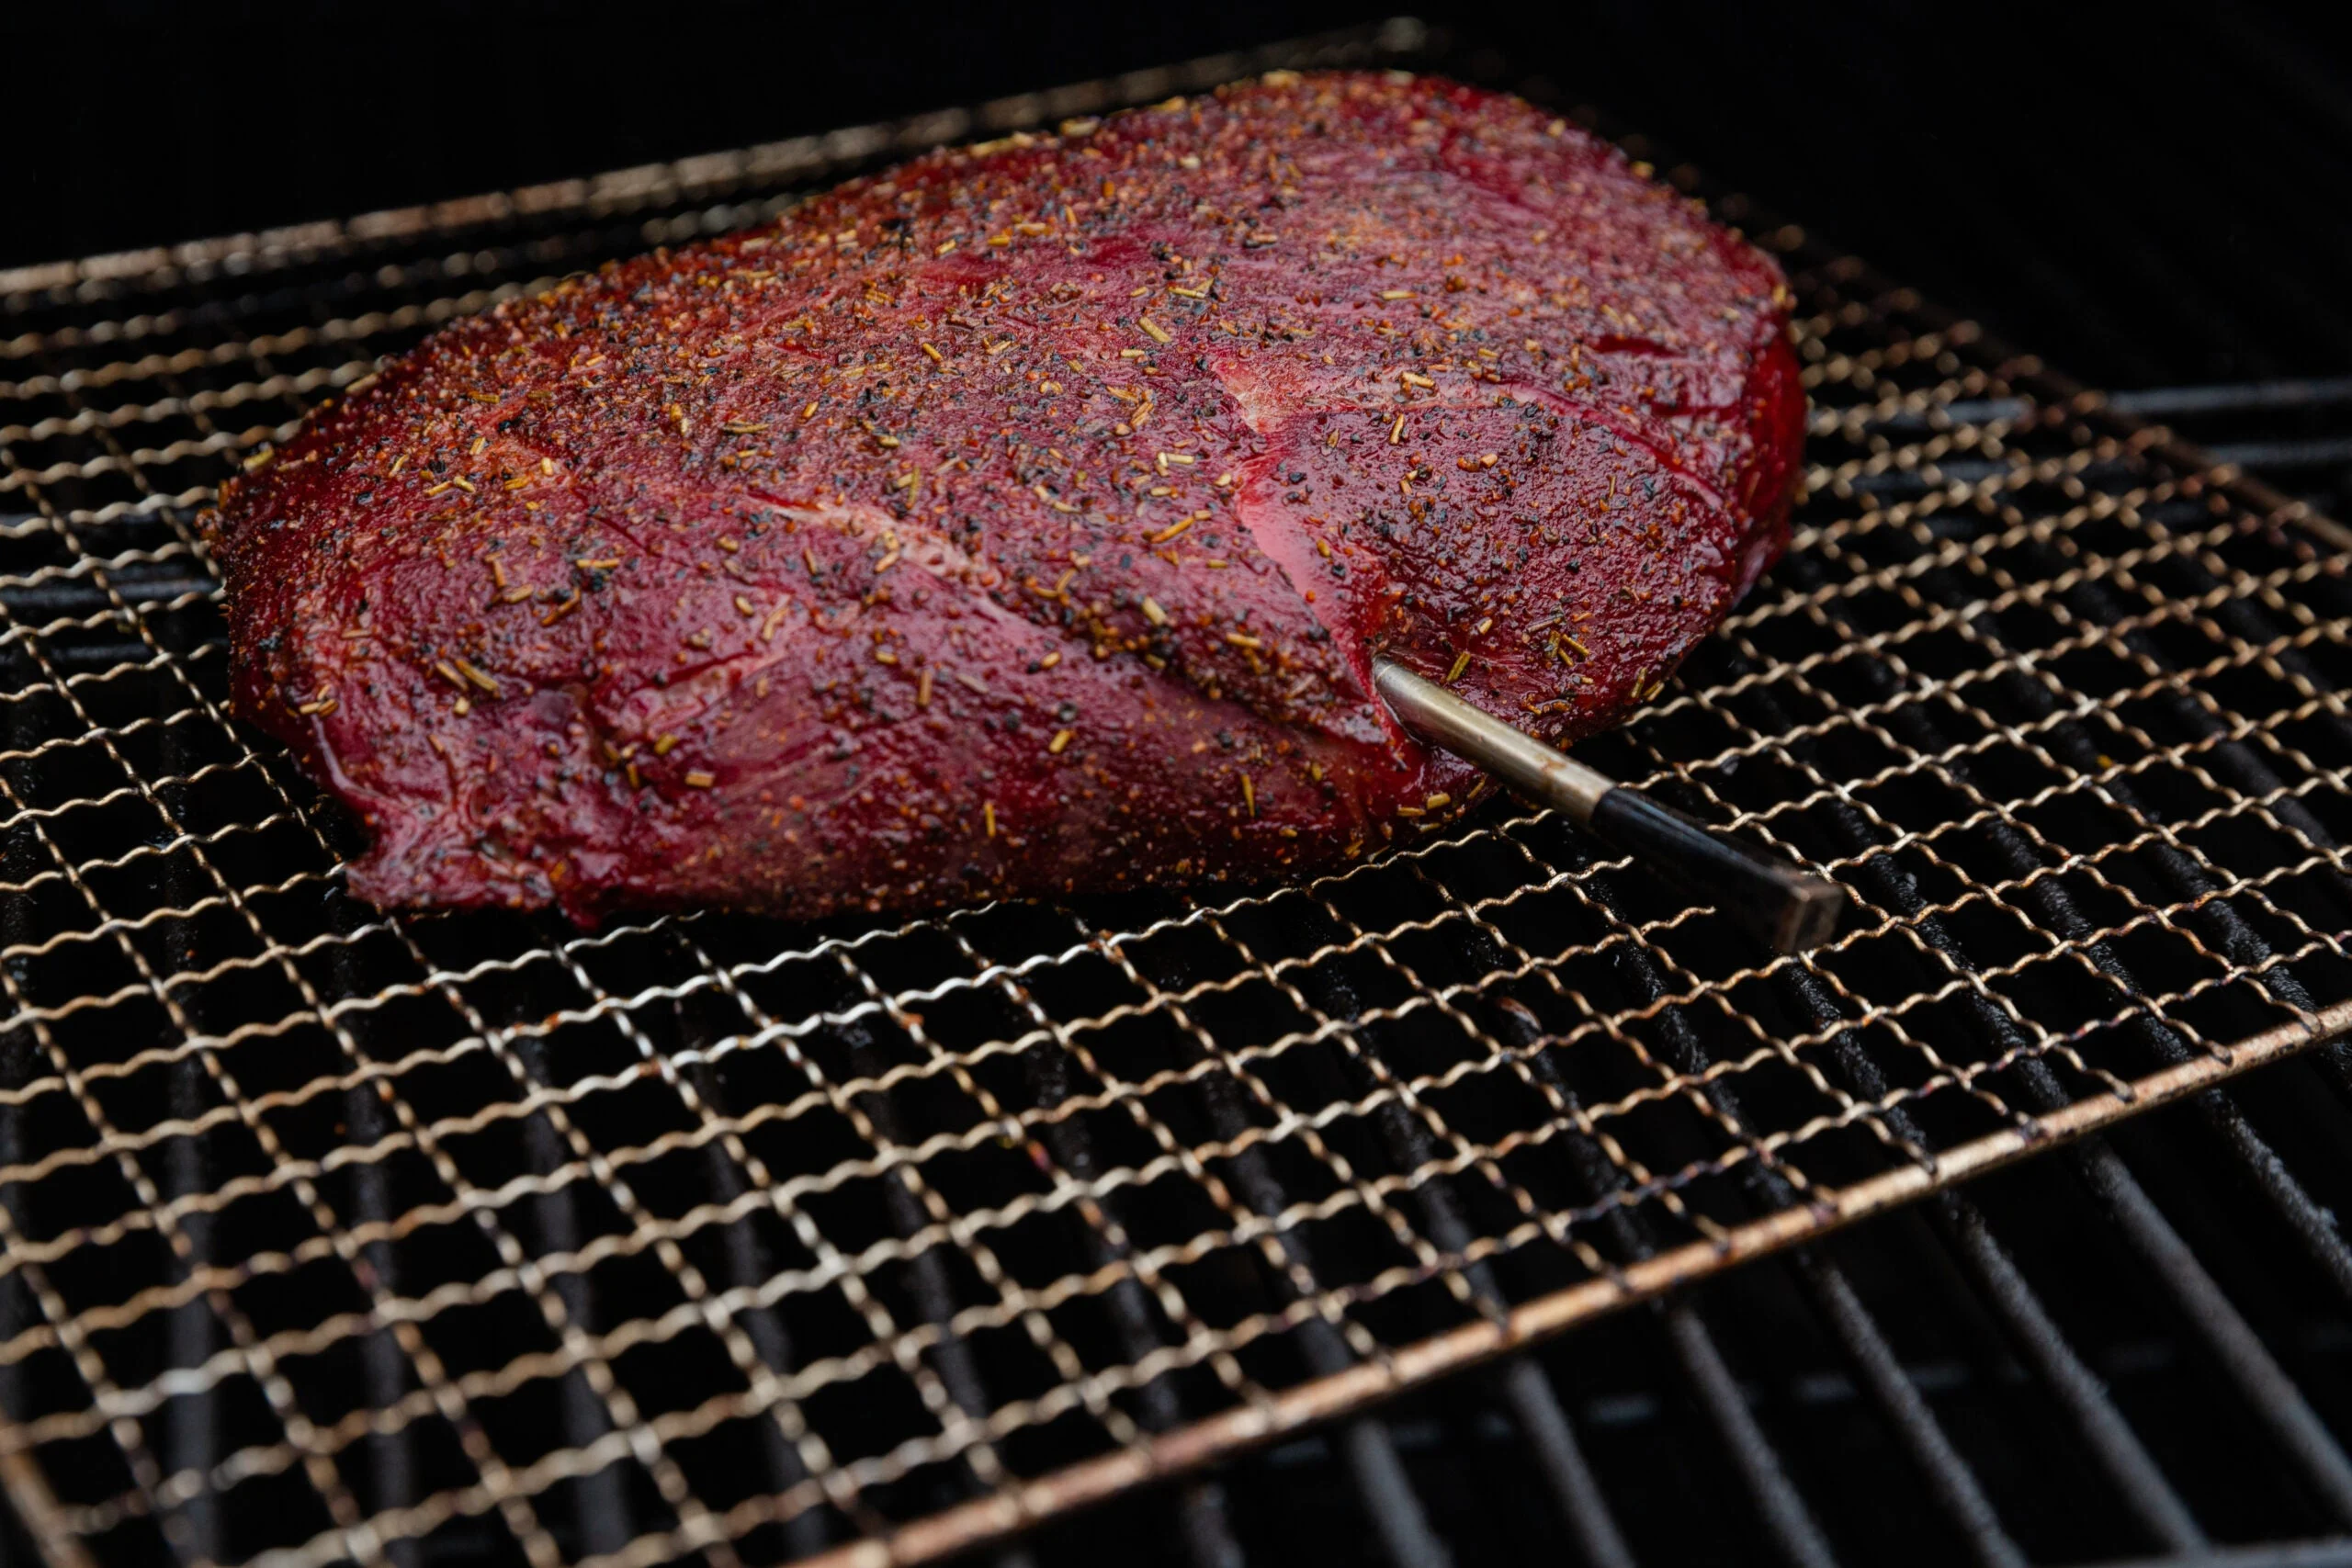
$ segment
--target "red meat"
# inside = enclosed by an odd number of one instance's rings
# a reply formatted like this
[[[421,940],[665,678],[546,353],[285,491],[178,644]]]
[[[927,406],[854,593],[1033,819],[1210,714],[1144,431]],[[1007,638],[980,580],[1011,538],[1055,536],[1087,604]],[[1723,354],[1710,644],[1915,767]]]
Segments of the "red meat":
[[[1371,658],[1394,658],[1523,728],[1561,742],[1608,725],[1651,693],[1780,549],[1804,409],[1774,265],[1610,148],[1519,100],[1428,78],[1284,76],[1059,132],[938,153],[814,198],[762,229],[610,266],[451,327],[315,415],[284,449],[226,490],[209,533],[228,580],[237,710],[293,747],[373,836],[351,886],[380,905],[557,904],[584,920],[616,906],[724,906],[798,915],[1311,873],[1426,829],[1474,803],[1482,776],[1406,739],[1369,694]]]

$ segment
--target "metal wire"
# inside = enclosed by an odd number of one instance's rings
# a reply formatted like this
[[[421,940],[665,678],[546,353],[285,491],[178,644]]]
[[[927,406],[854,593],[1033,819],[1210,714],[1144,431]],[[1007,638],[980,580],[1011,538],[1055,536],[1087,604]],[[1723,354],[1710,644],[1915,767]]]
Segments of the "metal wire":
[[[434,325],[608,255],[736,226],[888,151],[1109,107],[1306,56],[1218,61],[956,115],[408,213],[0,276],[0,1479],[36,1532],[108,1562],[164,1548],[195,1562],[404,1562],[452,1540],[506,1540],[532,1564],[800,1557],[882,1539],[903,1560],[938,1555],[1390,1393],[2345,1031],[2352,1017],[2346,919],[2347,594],[2334,542],[1787,231],[1815,417],[1813,467],[1792,555],[1596,762],[1815,863],[1858,896],[1839,939],[1804,960],[1775,959],[1546,818],[1499,809],[1335,879],[1218,902],[971,910],[900,924],[792,928],[705,914],[573,931],[548,919],[380,915],[341,890],[349,828],[278,755],[227,719],[216,587],[189,519],[231,464]],[[1806,1264],[1849,1349],[1985,1561],[2016,1551],[1833,1268]],[[1792,1561],[1830,1556],[1695,1314],[1673,1309],[1669,1339],[1751,1461],[1742,1470]],[[1503,1373],[1592,1561],[1625,1555],[1549,1390]],[[1443,1560],[1374,1418],[1344,1439],[1399,1561]],[[2210,1282],[2144,1223],[2132,1232],[2224,1358],[2264,1353]],[[2189,1522],[2088,1388],[2075,1407],[2147,1498],[2156,1542],[2194,1541]],[[2324,1496],[2352,1496],[2341,1453],[2314,1420],[2283,1435]],[[2139,1213],[2119,1158],[2095,1147],[2085,1168],[2118,1213]],[[1190,1506],[1199,1560],[1227,1551],[1215,1494]],[[2212,1100],[2219,1134],[2261,1169],[2259,1137]],[[2290,1220],[2317,1211],[2280,1166],[2267,1189]],[[2315,1258],[2341,1275],[2333,1227],[2301,1225]],[[1318,58],[1373,60],[1406,40],[1363,38]]]

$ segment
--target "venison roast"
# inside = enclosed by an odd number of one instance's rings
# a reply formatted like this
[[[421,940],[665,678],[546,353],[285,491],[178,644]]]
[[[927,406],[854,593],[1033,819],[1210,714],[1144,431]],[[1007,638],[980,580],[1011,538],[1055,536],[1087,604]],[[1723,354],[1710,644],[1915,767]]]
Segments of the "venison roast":
[[[371,836],[350,886],[381,906],[556,905],[583,921],[616,907],[718,906],[797,916],[1313,874],[1413,836],[1469,807],[1488,785],[1474,768],[1408,739],[1371,694],[1370,660],[1386,656],[1549,741],[1587,735],[1648,698],[1781,548],[1804,420],[1783,281],[1771,261],[1608,145],[1518,99],[1426,77],[1281,74],[1205,96],[927,156],[810,199],[762,228],[610,265],[451,326],[350,389],[225,489],[206,533],[227,580],[236,711],[289,745]]]

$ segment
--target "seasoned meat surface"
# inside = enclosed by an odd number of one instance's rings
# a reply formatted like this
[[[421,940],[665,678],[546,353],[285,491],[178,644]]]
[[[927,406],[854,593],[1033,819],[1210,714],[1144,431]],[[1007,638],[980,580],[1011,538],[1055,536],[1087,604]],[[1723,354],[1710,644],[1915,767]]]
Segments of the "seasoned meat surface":
[[[1423,77],[1289,74],[1044,135],[937,153],[808,200],[763,228],[605,267],[447,328],[327,408],[226,491],[208,531],[228,581],[237,711],[293,747],[372,836],[351,886],[379,905],[556,904],[582,920],[618,906],[721,906],[799,915],[1308,873],[1411,837],[1470,806],[1487,786],[1472,768],[1407,739],[1369,694],[1372,657],[1398,660],[1508,722],[1557,742],[1605,727],[1653,692],[1780,549],[1804,411],[1774,265],[1606,145],[1516,99]]]

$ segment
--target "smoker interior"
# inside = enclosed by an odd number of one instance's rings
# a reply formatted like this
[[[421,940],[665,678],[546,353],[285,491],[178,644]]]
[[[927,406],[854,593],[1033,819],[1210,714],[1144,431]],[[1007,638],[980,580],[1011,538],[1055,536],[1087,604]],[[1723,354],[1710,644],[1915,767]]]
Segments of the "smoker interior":
[[[1213,1492],[1238,1554],[1201,1549],[1201,1515],[1182,1494],[1127,1503],[1042,1532],[1034,1561],[1252,1562],[1922,1562],[2320,1564],[2352,1561],[2352,1501],[2337,1441],[2352,1418],[2346,1263],[2332,1225],[2302,1225],[2247,1163],[2250,1128],[2311,1195],[2335,1210],[2346,1178],[2344,1063],[2320,1056],[2259,1070],[2209,1100],[2158,1111],[2077,1150],[2054,1153],[1781,1259],[1714,1278],[1671,1301],[1589,1325],[1524,1359],[1388,1405],[1378,1421],[1299,1438],[1219,1473]],[[1574,1447],[1543,1438],[1555,1408]]]
[[[303,231],[0,276],[0,635],[7,731],[0,740],[0,1477],[20,1529],[65,1562],[786,1561],[884,1535],[908,1558],[974,1550],[1222,1563],[1349,1547],[1413,1563],[1568,1546],[1591,1559],[2109,1561],[2221,1542],[2315,1542],[2352,1525],[2341,1429],[2346,1006],[2345,584],[2325,528],[1733,198],[1791,269],[1816,421],[1796,548],[1646,716],[1590,750],[1596,762],[1838,874],[1859,907],[1824,953],[1779,962],[1557,823],[1508,804],[1314,887],[803,928],[702,915],[575,931],[548,918],[378,915],[339,890],[352,829],[277,755],[224,720],[218,593],[188,521],[228,468],[435,324],[604,258],[737,226],[892,150],[1056,122],[1282,64],[1433,62],[1419,29],[1397,27],[815,141]],[[2271,390],[2143,406],[2297,483],[2331,404]],[[1951,1191],[1952,1178],[2087,1131],[2089,1140]],[[1224,1466],[1152,1486],[1135,1454]],[[1509,1326],[1575,1332],[1495,1359]],[[1834,1236],[1839,1223],[1921,1192],[1925,1201]]]

